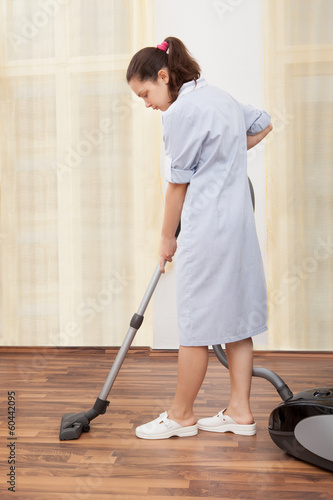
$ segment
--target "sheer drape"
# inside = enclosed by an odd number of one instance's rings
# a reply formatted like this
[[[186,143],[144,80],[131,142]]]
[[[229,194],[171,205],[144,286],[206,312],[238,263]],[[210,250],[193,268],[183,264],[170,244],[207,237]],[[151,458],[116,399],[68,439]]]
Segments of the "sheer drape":
[[[157,262],[159,229],[161,223],[162,201],[159,174],[159,117],[146,109],[131,93],[125,79],[125,71],[131,55],[143,46],[153,44],[153,0],[2,0],[1,5],[1,96],[1,289],[2,345],[119,345],[125,335],[131,315],[135,312]],[[135,345],[152,345],[152,316],[150,307]]]
[[[270,349],[317,350],[333,350],[333,145],[332,141],[333,117],[333,2],[329,0],[264,0],[264,13],[267,107],[273,115],[274,130],[267,149],[268,276],[270,311]]]

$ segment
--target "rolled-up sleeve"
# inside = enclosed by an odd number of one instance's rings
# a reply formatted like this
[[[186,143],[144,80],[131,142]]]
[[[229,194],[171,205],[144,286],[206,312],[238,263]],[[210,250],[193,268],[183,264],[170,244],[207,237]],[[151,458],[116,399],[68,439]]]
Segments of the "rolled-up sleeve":
[[[266,111],[257,109],[250,105],[242,104],[243,113],[245,121],[246,129],[248,135],[255,135],[267,128],[271,121],[271,117]]]
[[[183,184],[190,183],[192,177],[196,170],[200,157],[202,147],[203,137],[198,125],[192,117],[177,111],[163,116],[163,122],[165,150],[166,155],[165,170],[165,177],[168,182],[178,184]]]

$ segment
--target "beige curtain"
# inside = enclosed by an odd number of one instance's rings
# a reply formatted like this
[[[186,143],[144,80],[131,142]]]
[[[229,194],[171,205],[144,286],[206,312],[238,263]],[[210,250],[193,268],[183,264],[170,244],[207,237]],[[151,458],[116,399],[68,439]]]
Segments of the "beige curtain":
[[[1,9],[1,122],[1,341],[3,345],[112,346],[121,344],[131,317],[137,308],[157,262],[158,252],[158,236],[161,223],[162,205],[158,162],[160,129],[158,115],[148,111],[130,91],[125,78],[126,67],[133,53],[144,46],[153,44],[153,0],[1,0]],[[134,345],[152,345],[152,312],[150,307]]]
[[[275,129],[268,142],[267,156],[268,283],[269,289],[270,323],[270,349],[312,350],[333,350],[333,143],[332,139],[333,123],[333,2],[329,0],[264,0],[265,69],[266,107],[272,114]]]

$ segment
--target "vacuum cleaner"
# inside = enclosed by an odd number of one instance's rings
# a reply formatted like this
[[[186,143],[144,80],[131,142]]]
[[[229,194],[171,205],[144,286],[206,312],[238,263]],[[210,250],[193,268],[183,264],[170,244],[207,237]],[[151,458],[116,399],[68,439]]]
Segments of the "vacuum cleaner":
[[[251,375],[268,380],[276,389],[283,401],[270,415],[268,428],[270,436],[276,445],[288,454],[300,459],[328,470],[333,471],[333,387],[329,388],[324,387],[307,390],[294,395],[284,381],[274,372],[269,369],[254,367]],[[78,439],[82,433],[90,431],[90,422],[98,416],[105,413],[109,404],[107,398],[134,338],[143,321],[145,311],[153,294],[161,275],[160,267],[158,263],[138,310],[132,317],[128,331],[115,359],[101,391],[92,408],[86,412],[64,414],[61,421],[59,438],[61,441]],[[212,348],[220,362],[228,369],[228,363],[226,355],[221,345],[216,345]],[[254,209],[255,201],[253,187],[249,178],[249,185]],[[180,223],[175,236],[178,237],[180,230]]]
[[[300,459],[333,472],[333,388],[322,387],[305,390],[294,395],[284,381],[274,372],[265,368],[253,367],[252,376],[260,377],[266,379],[275,387],[283,402],[271,412],[269,419],[268,430],[271,438],[276,445],[288,454]],[[220,362],[228,368],[227,357],[221,345],[216,345],[212,347]]]

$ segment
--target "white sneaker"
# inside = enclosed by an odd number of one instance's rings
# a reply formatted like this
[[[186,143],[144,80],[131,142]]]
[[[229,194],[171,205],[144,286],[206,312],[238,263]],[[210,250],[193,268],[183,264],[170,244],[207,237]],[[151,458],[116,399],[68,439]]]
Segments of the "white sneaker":
[[[168,413],[164,412],[156,419],[146,424],[137,427],[136,432],[136,436],[140,438],[147,439],[166,439],[175,436],[182,437],[193,436],[198,433],[198,425],[196,424],[189,426],[182,426],[176,422],[168,418]]]
[[[251,424],[247,425],[239,424],[230,417],[223,414],[226,408],[221,411],[214,417],[208,418],[199,419],[197,423],[200,430],[223,433],[224,432],[232,432],[235,434],[251,436],[256,434],[256,423]]]

